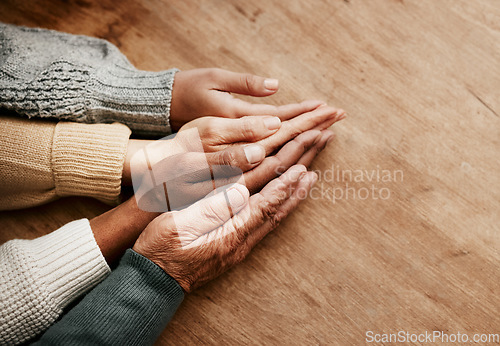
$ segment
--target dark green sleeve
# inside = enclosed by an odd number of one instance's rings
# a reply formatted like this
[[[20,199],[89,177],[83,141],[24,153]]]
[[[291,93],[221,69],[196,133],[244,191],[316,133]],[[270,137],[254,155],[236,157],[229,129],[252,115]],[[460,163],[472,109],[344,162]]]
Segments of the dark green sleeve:
[[[47,331],[36,344],[49,345],[149,345],[153,344],[172,317],[183,300],[184,294],[178,283],[155,264],[129,248],[123,257],[119,265],[106,279],[85,296],[81,302],[72,309],[58,322],[51,327]]]

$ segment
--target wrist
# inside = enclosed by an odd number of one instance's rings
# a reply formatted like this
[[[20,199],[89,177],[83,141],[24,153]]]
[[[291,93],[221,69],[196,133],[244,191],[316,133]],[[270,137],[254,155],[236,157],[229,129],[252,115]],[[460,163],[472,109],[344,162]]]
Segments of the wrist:
[[[177,137],[169,139],[149,140],[137,140],[133,139],[129,140],[126,154],[122,170],[122,186],[132,186],[135,179],[138,183],[143,174],[152,169],[153,166],[169,156],[175,155],[186,151],[186,143],[178,143]]]
[[[182,117],[179,115],[183,113],[185,106],[183,102],[183,97],[184,91],[183,89],[186,71],[178,71],[174,77],[172,88],[172,96],[171,100],[169,121],[172,132],[177,132],[182,126],[186,122],[181,120]],[[189,76],[189,71],[187,73]]]
[[[131,164],[133,156],[139,151],[145,148],[146,146],[155,141],[149,140],[144,140],[130,139],[128,142],[127,149],[122,171],[122,186],[132,186],[132,169]],[[142,166],[141,171],[145,169]],[[134,169],[140,167],[134,167]]]
[[[120,258],[126,249],[131,247],[144,229],[159,213],[154,213],[146,212],[138,208],[135,198],[134,196],[117,207],[89,221],[96,241],[103,255],[109,264]]]

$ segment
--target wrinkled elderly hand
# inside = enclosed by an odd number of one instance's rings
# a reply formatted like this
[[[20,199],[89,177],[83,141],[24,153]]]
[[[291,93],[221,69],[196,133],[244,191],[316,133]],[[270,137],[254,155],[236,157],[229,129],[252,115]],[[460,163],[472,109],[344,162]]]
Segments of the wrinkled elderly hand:
[[[148,152],[149,164],[167,172],[157,185],[143,195],[143,202],[152,207],[139,208],[136,196],[112,210],[91,220],[92,229],[104,229],[98,236],[98,244],[108,261],[113,261],[128,247],[132,244],[143,229],[162,211],[178,208],[201,199],[215,188],[235,181],[233,176],[217,174],[215,181],[199,178],[205,175],[195,175],[200,165],[195,164],[203,161],[204,165],[234,167],[243,172],[243,180],[235,179],[244,183],[252,193],[258,191],[271,180],[294,164],[309,165],[317,154],[324,148],[334,134],[329,130],[320,130],[343,118],[342,113],[313,101],[301,102],[301,113],[295,114],[297,110],[291,106],[286,118],[277,129],[269,129],[264,121],[270,117],[255,116],[236,119],[203,118],[186,125],[173,140],[150,141],[144,140],[130,140],[126,159],[124,164],[122,182],[124,186],[132,183],[130,162],[132,157],[147,146],[152,145],[152,150]],[[184,197],[168,208],[163,208],[163,203],[159,206],[154,206],[165,193],[161,183],[166,180],[171,180],[175,195]],[[247,158],[244,145],[254,142],[264,150],[258,149],[260,156],[252,154]],[[134,168],[140,171],[139,176],[144,176],[150,169],[145,161]],[[193,134],[202,142],[193,152]],[[279,148],[276,154],[263,158],[262,150],[267,154]],[[188,160],[188,156],[197,154],[195,160]]]
[[[212,116],[234,118],[251,115],[274,115],[286,120],[290,111],[301,113],[301,104],[295,104],[278,107],[266,104],[253,104],[233,97],[230,93],[260,97],[272,95],[278,90],[278,81],[274,79],[268,79],[249,74],[237,73],[215,68],[204,68],[177,72],[175,76],[170,112],[170,121],[171,127],[175,131],[191,120],[204,116]]]
[[[176,280],[185,291],[189,292],[218,276],[232,266],[242,261],[256,244],[267,234],[278,225],[280,221],[290,213],[307,194],[318,177],[314,172],[307,172],[303,165],[295,165],[279,177],[271,181],[259,192],[249,197],[249,193],[245,186],[236,184],[226,191],[202,200],[183,210],[162,214],[153,220],[140,235],[133,248],[138,253],[150,259]]]

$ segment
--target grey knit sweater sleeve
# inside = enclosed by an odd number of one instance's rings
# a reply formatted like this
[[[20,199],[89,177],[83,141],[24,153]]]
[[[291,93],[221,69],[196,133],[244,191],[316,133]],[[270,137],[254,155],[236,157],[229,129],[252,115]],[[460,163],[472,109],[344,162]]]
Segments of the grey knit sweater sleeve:
[[[102,282],[97,286],[77,305],[72,309],[58,322],[48,329],[39,341],[34,344],[41,345],[152,345],[173,316],[183,299],[184,294],[182,289],[175,280],[168,275],[159,267],[148,259],[129,249],[123,257],[118,267]]]
[[[105,40],[84,36],[68,34],[49,30],[21,27],[0,23],[0,106],[30,117],[48,117],[88,123],[119,122],[126,124],[135,133],[147,135],[162,135],[170,133],[169,115],[174,75],[178,70],[174,69],[157,72],[142,71],[135,68],[115,46]]]

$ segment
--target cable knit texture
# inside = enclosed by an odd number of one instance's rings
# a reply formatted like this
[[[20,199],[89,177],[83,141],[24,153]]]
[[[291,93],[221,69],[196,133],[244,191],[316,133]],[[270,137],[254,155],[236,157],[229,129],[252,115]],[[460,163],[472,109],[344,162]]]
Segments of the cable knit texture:
[[[0,209],[18,209],[42,204],[63,196],[84,196],[93,197],[109,204],[116,204],[120,197],[122,173],[130,132],[128,127],[119,123],[109,124],[85,124],[36,120],[2,116],[0,122]]]
[[[41,333],[57,320],[64,308],[76,298],[89,290],[108,275],[110,270],[98,247],[87,219],[83,219],[69,223],[50,234],[33,240],[12,240],[0,246],[0,344],[18,344],[28,340]]]
[[[79,35],[71,35],[50,30],[20,27],[0,23],[0,105],[30,117],[50,117],[88,123],[119,122],[128,125],[133,132],[146,135],[164,135],[170,133],[169,115],[174,75],[178,70],[174,69],[157,72],[142,71],[135,68],[115,46],[105,40]]]

